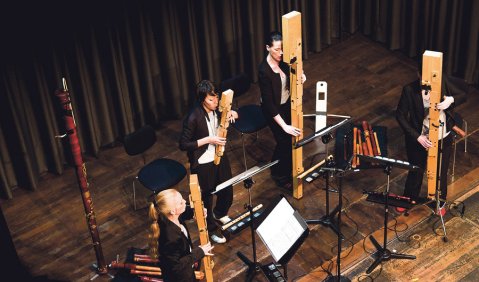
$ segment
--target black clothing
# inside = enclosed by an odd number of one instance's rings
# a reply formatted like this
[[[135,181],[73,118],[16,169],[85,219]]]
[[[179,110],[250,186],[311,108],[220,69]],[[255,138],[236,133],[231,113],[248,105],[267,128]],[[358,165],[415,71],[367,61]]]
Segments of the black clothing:
[[[292,136],[284,131],[273,118],[279,114],[287,124],[291,124],[291,106],[290,99],[285,103],[281,105],[281,98],[282,88],[281,77],[279,73],[275,73],[271,68],[266,59],[264,59],[259,66],[259,83],[261,94],[261,108],[276,141],[276,146],[273,153],[272,161],[279,160],[279,163],[271,167],[271,172],[273,179],[277,180],[280,185],[291,180],[292,170]],[[289,67],[285,62],[280,62],[279,66],[286,76],[288,81],[287,86],[289,89]]]
[[[188,230],[184,222],[184,220],[192,218],[193,212],[192,208],[188,208],[180,217],[180,221],[186,229],[188,234],[188,239],[178,226],[167,218],[162,214],[159,214],[159,218],[158,222],[160,229],[160,235],[158,239],[159,243],[159,252],[160,266],[162,270],[162,277],[165,282],[189,282],[196,281],[193,266],[193,264],[203,258],[205,254],[200,247],[193,248]]]
[[[216,165],[212,162],[199,165],[198,160],[208,148],[208,144],[198,147],[196,140],[209,136],[208,126],[206,120],[207,114],[202,105],[198,105],[193,110],[185,119],[183,125],[183,130],[180,139],[180,149],[187,151],[190,164],[190,169],[192,174],[197,174],[202,193],[202,198],[204,205],[208,213],[207,219],[208,231],[216,230],[217,226],[213,216],[213,210],[215,218],[220,218],[227,215],[228,211],[232,204],[233,198],[233,190],[232,186],[224,189],[217,194],[216,204],[213,209],[213,197],[210,193],[215,190],[216,186],[231,178],[232,174],[228,158],[225,153],[221,158],[220,164]],[[218,124],[219,124],[221,115],[217,112]]]
[[[202,105],[197,105],[189,114],[185,119],[183,123],[183,128],[179,144],[180,150],[187,151],[187,155],[189,160],[190,166],[192,170],[196,168],[199,165],[198,160],[208,148],[208,144],[198,147],[197,140],[209,136],[208,126],[205,118],[208,116]],[[220,115],[217,115],[219,121]]]
[[[279,73],[275,73],[270,66],[265,58],[259,66],[259,85],[261,93],[261,106],[265,115],[266,119],[271,119],[275,116],[280,113],[280,108],[282,88],[281,77]],[[289,66],[285,63],[281,61],[279,64],[280,69],[283,71],[286,76],[287,80],[287,87],[289,90],[289,74],[290,76]],[[287,119],[284,121],[288,123]]]
[[[427,165],[427,152],[416,139],[421,135],[424,119],[427,114],[424,110],[423,99],[421,94],[420,81],[418,80],[403,87],[402,93],[396,111],[396,118],[405,135],[405,141],[407,154],[409,162],[420,167],[419,171],[409,171],[405,186],[404,196],[415,198],[419,196],[422,183],[423,175]],[[466,100],[466,92],[458,83],[457,79],[444,75],[443,78],[443,86],[441,91],[442,97],[447,96],[454,96],[454,102],[449,108],[445,110],[446,116],[446,133],[450,131],[455,124],[452,112],[454,107],[462,103]],[[447,173],[452,146],[452,137],[450,133],[444,140],[442,152],[441,178],[441,198],[446,200],[447,192]]]
[[[276,144],[273,153],[272,157],[272,161],[276,160],[280,160],[279,163],[271,167],[271,173],[274,179],[278,185],[282,186],[283,184],[292,180],[291,176],[292,172],[292,136],[288,134],[280,127],[276,121],[272,119],[268,119],[268,125],[272,131]],[[287,122],[291,120],[291,108],[290,99],[284,104],[279,107],[279,112],[282,118]]]
[[[202,198],[204,206],[208,210],[207,223],[208,231],[214,231],[217,227],[214,217],[218,219],[227,215],[233,201],[233,191],[232,187],[226,188],[217,193],[216,205],[213,208],[213,197],[210,193],[215,190],[216,186],[232,178],[231,168],[227,156],[223,154],[220,164],[216,165],[212,162],[204,164],[200,164],[197,168],[191,171],[192,174],[197,174],[202,193]]]
[[[408,160],[411,163],[420,167],[417,171],[409,171],[408,174],[405,185],[404,196],[417,200],[419,196],[422,184],[424,172],[427,167],[427,152],[421,144],[416,140],[411,140],[410,138],[406,138],[406,149]],[[440,183],[441,199],[447,199],[447,176],[451,153],[452,151],[452,134],[450,134],[444,138],[442,151],[439,144],[439,153],[442,152],[441,168],[441,172],[439,176],[441,180]],[[439,159],[438,161],[438,173],[439,171]]]

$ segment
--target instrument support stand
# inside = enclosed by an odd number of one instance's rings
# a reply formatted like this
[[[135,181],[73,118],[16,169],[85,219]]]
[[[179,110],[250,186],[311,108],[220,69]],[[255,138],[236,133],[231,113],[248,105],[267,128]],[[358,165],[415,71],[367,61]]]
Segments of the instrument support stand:
[[[336,214],[340,213],[341,207],[339,203],[330,213],[329,203],[330,205],[329,194],[330,190],[329,186],[330,170],[334,170],[335,163],[332,159],[328,159],[324,168],[320,169],[323,171],[323,175],[325,179],[326,185],[325,189],[326,193],[326,215],[325,215],[319,219],[306,220],[306,223],[311,224],[321,224],[332,229],[343,241],[344,237],[340,231],[339,224],[335,219]],[[341,202],[341,195],[339,195],[340,199]],[[338,220],[339,222],[339,215],[338,216]]]
[[[387,249],[388,214],[389,210],[388,201],[389,197],[390,179],[390,175],[392,168],[389,164],[385,167],[384,171],[387,175],[387,183],[385,195],[384,214],[384,237],[383,245],[382,247],[372,235],[369,237],[372,243],[375,247],[377,251],[375,252],[376,259],[366,271],[367,274],[370,274],[381,262],[390,260],[391,259],[416,259],[416,256],[410,255],[391,252],[391,251]]]

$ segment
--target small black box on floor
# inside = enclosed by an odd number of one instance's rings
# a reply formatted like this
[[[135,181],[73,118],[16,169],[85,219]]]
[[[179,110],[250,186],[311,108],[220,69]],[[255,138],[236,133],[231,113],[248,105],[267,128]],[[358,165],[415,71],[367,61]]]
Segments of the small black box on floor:
[[[273,282],[283,282],[287,281],[282,274],[278,268],[275,263],[272,262],[261,267],[264,274],[268,280],[268,281]]]

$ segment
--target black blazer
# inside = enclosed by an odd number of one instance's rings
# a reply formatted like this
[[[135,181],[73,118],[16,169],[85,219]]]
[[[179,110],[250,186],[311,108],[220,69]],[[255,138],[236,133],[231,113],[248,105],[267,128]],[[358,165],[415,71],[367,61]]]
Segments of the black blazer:
[[[193,267],[191,266],[206,255],[200,247],[193,248],[188,230],[187,228],[188,238],[187,238],[178,226],[160,213],[158,223],[160,227],[159,248],[159,252],[160,266],[162,270],[162,277],[165,282],[173,281],[176,282],[189,282],[196,281]],[[187,207],[186,211],[180,216],[180,222],[186,227],[184,220],[192,218],[193,212],[191,208]]]
[[[179,146],[181,151],[187,151],[187,152],[192,172],[198,165],[198,160],[201,156],[208,148],[208,144],[198,147],[197,140],[205,137],[209,136],[208,126],[205,117],[209,117],[202,106],[198,104],[189,114],[185,119],[183,123],[183,129],[180,137]],[[216,116],[219,124],[221,116],[216,110]]]
[[[279,114],[280,105],[281,99],[281,78],[279,73],[275,73],[270,66],[265,58],[259,66],[259,85],[261,93],[261,106],[266,118],[271,119],[275,116]],[[282,71],[286,74],[287,80],[287,88],[289,88],[289,78],[290,72],[288,64],[281,61],[279,65]]]
[[[422,97],[420,94],[420,81],[417,80],[403,87],[402,93],[396,111],[396,119],[403,130],[407,138],[417,139],[421,133],[423,122],[425,115]],[[467,97],[467,85],[465,88],[461,83],[465,84],[466,83],[456,78],[445,75],[443,77],[443,84],[441,93],[442,97],[447,96],[454,96],[454,102],[446,111],[446,130],[448,133],[455,124],[453,117],[453,108],[465,102]]]

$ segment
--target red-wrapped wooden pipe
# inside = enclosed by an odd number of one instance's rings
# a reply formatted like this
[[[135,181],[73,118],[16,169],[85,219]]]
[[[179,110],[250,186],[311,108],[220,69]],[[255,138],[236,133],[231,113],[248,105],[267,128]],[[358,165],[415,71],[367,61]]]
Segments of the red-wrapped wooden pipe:
[[[63,90],[57,90],[55,93],[59,100],[63,109],[63,115],[66,127],[66,134],[68,137],[76,171],[77,180],[80,190],[83,202],[86,219],[87,223],[93,243],[93,247],[96,255],[97,263],[97,272],[101,274],[106,274],[108,271],[103,254],[100,239],[98,228],[95,215],[93,208],[93,203],[88,186],[89,186],[87,179],[86,167],[82,158],[80,144],[78,139],[76,126],[69,92],[66,83],[66,81],[63,77]]]

